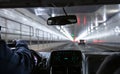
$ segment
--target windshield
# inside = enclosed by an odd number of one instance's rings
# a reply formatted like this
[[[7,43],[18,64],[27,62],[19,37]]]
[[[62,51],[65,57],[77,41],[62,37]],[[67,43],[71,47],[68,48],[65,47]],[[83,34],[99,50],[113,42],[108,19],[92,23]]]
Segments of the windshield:
[[[47,49],[47,47],[54,46],[55,44],[59,44],[55,46],[57,46],[63,44],[65,44],[65,42],[77,43],[81,40],[83,40],[88,47],[86,48],[90,48],[83,51],[119,51],[120,35],[120,20],[119,22],[120,16],[120,6],[119,4],[116,4],[112,5],[90,5],[78,6],[64,7],[65,11],[65,13],[62,7],[42,7],[22,8],[5,8],[0,9],[0,19],[1,23],[0,26],[2,27],[1,31],[2,35],[1,35],[3,40],[4,39],[9,42],[14,39],[23,39],[27,41],[28,41],[29,45],[30,48],[39,51],[52,51],[52,49]],[[52,26],[48,26],[47,23],[47,19],[50,17],[58,16],[62,15],[66,15],[67,12],[67,15],[75,15],[77,18],[77,23],[63,26],[56,25]],[[89,45],[93,46],[92,45],[94,44],[102,46],[103,46],[100,50],[100,48],[97,48],[97,50],[93,50],[91,49]],[[104,48],[104,46],[107,46],[108,48]],[[50,46],[47,44],[51,43],[51,45]],[[110,46],[110,49],[107,49],[109,48]],[[117,49],[112,49],[115,48]]]

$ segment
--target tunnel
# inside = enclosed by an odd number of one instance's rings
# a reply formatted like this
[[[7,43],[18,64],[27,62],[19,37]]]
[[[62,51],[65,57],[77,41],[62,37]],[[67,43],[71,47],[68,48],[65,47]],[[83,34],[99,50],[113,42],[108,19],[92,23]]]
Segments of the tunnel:
[[[65,73],[66,74],[73,74],[74,72],[78,74],[96,74],[96,72],[101,64],[107,56],[117,53],[119,53],[120,49],[120,5],[118,4],[112,4],[104,5],[100,4],[102,5],[89,5],[61,7],[39,7],[9,8],[0,8],[0,33],[1,39],[5,40],[6,43],[10,44],[14,40],[22,40],[26,41],[30,49],[31,49],[41,54],[42,54],[43,57],[48,58],[44,60],[44,63],[48,61],[52,58],[56,60],[54,56],[53,58],[52,55],[59,56],[57,59],[58,61],[61,55],[62,52],[64,55],[70,53],[72,57],[73,56],[77,54],[76,51],[78,51],[80,55],[78,55],[77,60],[80,61],[79,66],[75,66],[69,67],[69,61],[68,63],[64,62],[65,64],[59,67],[58,68],[58,63],[52,61],[54,65],[55,66],[51,66],[50,70],[54,72],[51,74],[63,74],[64,71]],[[64,15],[75,15],[77,20],[77,22],[72,24],[61,25],[59,24],[51,26],[47,23],[48,18],[58,16],[62,16]],[[70,58],[66,57],[63,59],[66,60]],[[47,70],[43,71],[42,70],[43,74],[48,74],[44,72]],[[56,51],[61,52],[57,54]],[[64,54],[63,52],[64,50],[65,52]],[[68,67],[64,67],[67,65]],[[71,70],[69,73],[69,69]],[[81,58],[82,60],[78,59]],[[76,52],[75,53],[75,54],[72,53]],[[66,51],[69,50],[71,51]],[[73,58],[74,59],[77,57]]]
[[[40,46],[41,48],[47,45],[49,48],[49,44],[52,44],[52,42],[54,46],[54,44],[58,43],[58,46],[60,42],[60,45],[69,42],[76,42],[80,40],[80,39],[84,39],[87,43],[98,43],[106,46],[114,46],[119,47],[119,37],[120,33],[119,18],[119,4],[114,4],[116,5],[102,5],[84,6],[79,6],[69,7],[65,7],[66,12],[71,15],[73,14],[77,16],[77,23],[72,25],[60,26],[48,26],[46,20],[47,22],[48,17],[53,16],[64,15],[63,9],[58,7],[54,8],[43,8],[45,7],[37,8],[16,8],[0,9],[0,17],[1,25],[0,23],[1,29],[1,38],[6,40],[8,43],[12,41],[10,40],[17,39],[22,39],[27,41],[30,47],[36,48],[34,49],[38,51]]]

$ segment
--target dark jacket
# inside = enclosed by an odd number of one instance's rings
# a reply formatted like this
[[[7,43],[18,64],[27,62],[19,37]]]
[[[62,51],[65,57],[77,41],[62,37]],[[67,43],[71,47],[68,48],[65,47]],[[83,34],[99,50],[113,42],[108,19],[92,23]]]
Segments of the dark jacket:
[[[30,50],[28,48],[26,44],[22,43],[18,43],[17,45],[17,49],[14,51],[10,50],[10,48],[8,48],[4,40],[0,40],[0,74],[30,74],[32,69],[31,56]]]

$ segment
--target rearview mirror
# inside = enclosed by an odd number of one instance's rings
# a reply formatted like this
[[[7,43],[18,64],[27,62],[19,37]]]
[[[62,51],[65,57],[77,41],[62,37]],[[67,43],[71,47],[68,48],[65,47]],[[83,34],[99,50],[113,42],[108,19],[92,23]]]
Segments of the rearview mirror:
[[[72,24],[77,23],[77,19],[75,15],[66,15],[68,16],[64,15],[66,16],[60,16],[52,17],[48,18],[47,23],[49,25],[61,25]]]

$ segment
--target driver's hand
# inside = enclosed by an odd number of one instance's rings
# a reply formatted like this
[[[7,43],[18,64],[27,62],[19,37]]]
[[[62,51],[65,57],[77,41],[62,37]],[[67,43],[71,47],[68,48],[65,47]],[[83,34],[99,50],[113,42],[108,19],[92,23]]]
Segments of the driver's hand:
[[[14,42],[16,45],[16,47],[24,47],[28,48],[28,45],[26,41],[24,40],[15,40]]]

